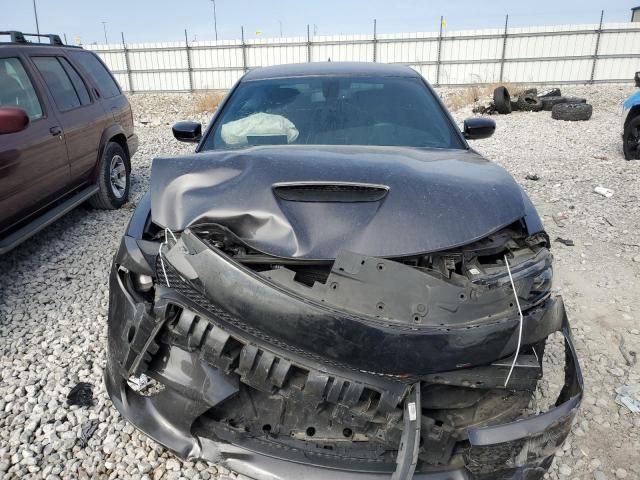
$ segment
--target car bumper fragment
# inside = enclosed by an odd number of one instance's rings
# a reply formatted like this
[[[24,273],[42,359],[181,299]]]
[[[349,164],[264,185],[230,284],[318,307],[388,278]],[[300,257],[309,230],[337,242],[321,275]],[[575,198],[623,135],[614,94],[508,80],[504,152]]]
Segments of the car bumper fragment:
[[[287,480],[308,479],[367,480],[398,478],[429,480],[541,479],[569,432],[582,396],[583,382],[564,306],[560,297],[547,300],[539,309],[539,314],[525,318],[524,342],[533,343],[559,330],[565,338],[565,382],[555,405],[544,413],[501,424],[469,429],[467,441],[461,443],[454,464],[430,465],[417,461],[415,446],[422,428],[434,436],[434,448],[453,449],[453,441],[446,432],[417,415],[412,426],[410,402],[419,403],[421,378],[398,375],[399,370],[363,371],[357,363],[364,361],[365,343],[370,358],[390,353],[375,347],[377,340],[393,346],[394,337],[407,339],[411,332],[400,332],[359,322],[360,344],[342,317],[267,286],[274,293],[269,297],[264,283],[218,255],[199,256],[200,264],[167,263],[169,286],[157,285],[153,305],[141,301],[132,294],[117,264],[142,263],[151,268],[149,256],[136,251],[138,242],[124,242],[111,275],[108,357],[105,378],[108,392],[118,411],[138,429],[183,458],[214,461],[256,480]],[[403,446],[393,461],[378,461],[364,457],[348,462],[333,451],[319,454],[273,444],[268,438],[245,434],[218,422],[201,423],[213,407],[238,394],[241,383],[264,392],[279,388],[285,397],[312,409],[321,404],[330,406],[332,418],[339,424],[345,417],[363,421],[379,421],[379,441]],[[414,335],[415,347],[436,366],[430,374],[457,370],[460,357],[473,359],[467,367],[479,368],[513,352],[513,330],[508,320],[496,328],[479,326],[472,334],[461,332]],[[356,353],[352,356],[327,348],[338,338],[323,338],[325,349],[315,350],[276,333],[301,324],[286,324],[294,318],[305,327],[313,322],[326,322],[328,317],[332,321],[316,331],[340,332]],[[145,373],[164,387],[155,395],[145,395],[132,389],[126,379]],[[301,388],[284,390],[282,379],[294,367],[307,373]],[[241,302],[244,295],[267,309],[252,313],[250,306],[220,306],[222,302]],[[368,390],[376,400],[364,409],[357,401]],[[481,349],[480,341],[497,341],[500,349]],[[225,276],[203,278],[205,272],[225,271]],[[260,316],[277,324],[272,331],[260,320]],[[188,282],[199,280],[204,288],[200,293]],[[333,394],[338,384],[341,394]],[[172,313],[177,305],[181,313]]]

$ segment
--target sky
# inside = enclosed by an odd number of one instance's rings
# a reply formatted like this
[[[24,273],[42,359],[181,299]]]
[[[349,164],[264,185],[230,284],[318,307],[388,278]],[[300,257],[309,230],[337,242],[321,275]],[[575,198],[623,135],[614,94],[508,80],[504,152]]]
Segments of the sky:
[[[238,39],[243,25],[246,38],[292,36],[306,36],[307,23],[317,35],[352,34],[368,34],[372,32],[373,18],[377,19],[378,33],[434,31],[440,27],[440,16],[444,16],[448,30],[500,27],[504,25],[505,15],[509,14],[509,25],[524,26],[599,22],[600,10],[605,10],[604,22],[629,22],[631,7],[640,6],[640,0],[539,0],[535,2],[507,0],[451,0],[447,1],[389,0],[317,0],[309,2],[300,0],[215,0],[218,38],[231,40]],[[122,31],[127,42],[184,41],[184,30],[187,28],[189,40],[213,40],[215,35],[214,26],[213,4],[210,0],[36,0],[40,32],[66,34],[68,43],[105,43],[105,29],[109,43],[120,42]],[[0,0],[0,30],[19,30],[25,32],[36,32],[32,0]]]

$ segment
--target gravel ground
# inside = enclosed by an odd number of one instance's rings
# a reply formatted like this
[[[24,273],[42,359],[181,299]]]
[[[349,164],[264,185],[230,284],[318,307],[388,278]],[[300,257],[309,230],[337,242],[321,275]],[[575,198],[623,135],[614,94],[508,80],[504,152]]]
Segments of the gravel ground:
[[[188,152],[193,147],[172,140],[169,125],[177,119],[195,118],[204,121],[211,115],[194,113],[194,96],[176,93],[171,95],[133,95],[132,100],[141,146],[133,161],[132,204],[116,213],[79,208],[0,260],[0,330],[2,354],[0,360],[0,478],[78,478],[209,479],[235,477],[231,472],[202,463],[181,462],[129,426],[112,407],[102,383],[106,337],[107,281],[110,262],[132,209],[147,188],[150,161],[155,155]],[[507,168],[528,192],[541,215],[551,238],[561,237],[575,241],[573,248],[554,242],[556,289],[564,296],[583,369],[587,389],[583,406],[563,451],[556,457],[549,479],[585,479],[640,478],[640,417],[615,403],[615,387],[640,381],[640,366],[628,367],[622,352],[640,351],[640,202],[640,162],[625,162],[621,154],[619,104],[633,90],[629,86],[566,87],[566,94],[586,96],[595,108],[590,122],[571,123],[551,120],[549,112],[533,113],[517,112],[507,116],[495,116],[498,127],[494,137],[473,143],[479,151]],[[95,405],[87,408],[66,407],[66,395],[79,380],[94,384]],[[553,374],[543,382],[539,403],[548,404],[560,381]],[[90,422],[98,427],[84,449],[77,440],[83,426]],[[550,371],[559,369],[561,356],[551,349],[547,364]],[[592,191],[599,185],[615,191],[609,199]],[[471,115],[469,106],[453,112],[457,121]],[[537,174],[539,181],[525,180],[526,174]]]

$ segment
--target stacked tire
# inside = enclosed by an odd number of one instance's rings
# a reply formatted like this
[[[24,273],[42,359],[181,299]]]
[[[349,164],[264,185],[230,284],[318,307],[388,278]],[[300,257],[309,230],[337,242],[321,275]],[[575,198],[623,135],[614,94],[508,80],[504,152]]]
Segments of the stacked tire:
[[[560,103],[553,106],[552,111],[552,118],[557,120],[572,121],[586,121],[591,118],[593,110],[592,105],[585,103]]]
[[[543,105],[542,100],[535,94],[526,93],[518,96],[517,102],[518,110],[523,111],[530,111],[537,112],[543,110]]]
[[[585,121],[590,119],[592,115],[593,109],[591,105],[586,103],[586,98],[562,96],[561,92],[559,88],[552,88],[540,93],[534,88],[522,90],[512,97],[506,87],[500,86],[495,89],[493,97],[495,109],[499,114],[508,114],[515,110],[538,112],[543,110],[552,112],[552,118],[557,120],[574,121]]]
[[[552,111],[553,107],[558,104],[566,103],[571,104],[582,104],[586,103],[586,99],[578,97],[551,96],[550,96],[542,98],[543,110]]]

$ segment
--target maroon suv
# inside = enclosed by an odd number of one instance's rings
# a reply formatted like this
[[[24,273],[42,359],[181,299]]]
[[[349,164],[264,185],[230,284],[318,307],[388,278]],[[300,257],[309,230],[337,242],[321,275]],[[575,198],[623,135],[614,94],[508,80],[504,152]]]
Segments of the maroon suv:
[[[117,209],[128,200],[130,181],[130,159],[137,149],[137,138],[133,131],[133,119],[130,105],[110,72],[96,55],[81,48],[64,45],[57,35],[39,35],[49,43],[31,43],[24,38],[30,34],[0,31],[0,39],[8,36],[8,41],[0,43],[0,254],[8,251],[87,199],[96,208]]]

